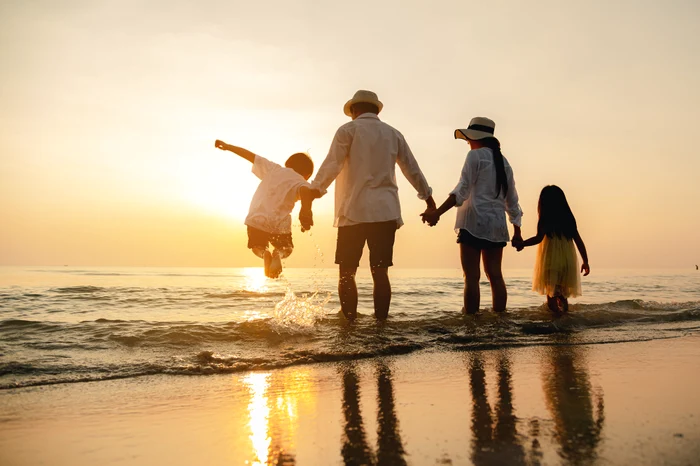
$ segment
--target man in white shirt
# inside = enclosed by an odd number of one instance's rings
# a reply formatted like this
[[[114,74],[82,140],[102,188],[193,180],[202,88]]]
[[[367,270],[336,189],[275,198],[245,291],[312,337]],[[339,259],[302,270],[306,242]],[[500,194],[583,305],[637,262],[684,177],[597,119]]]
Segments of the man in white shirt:
[[[430,188],[402,134],[391,126],[379,120],[378,115],[383,106],[374,92],[360,90],[344,105],[344,113],[353,119],[337,130],[328,154],[312,183],[312,189],[317,189],[322,196],[330,184],[336,179],[334,224],[338,229],[335,263],[339,265],[339,293],[342,312],[350,320],[356,319],[358,298],[355,277],[364,246],[366,241],[370,252],[370,264],[374,285],[374,298],[375,318],[387,319],[391,298],[391,289],[387,268],[393,264],[393,248],[396,229],[403,225],[394,166],[398,165],[404,175],[416,190],[419,198],[426,201],[428,212],[436,208]],[[311,199],[302,199],[302,209],[299,217],[303,227],[308,228],[311,224]]]

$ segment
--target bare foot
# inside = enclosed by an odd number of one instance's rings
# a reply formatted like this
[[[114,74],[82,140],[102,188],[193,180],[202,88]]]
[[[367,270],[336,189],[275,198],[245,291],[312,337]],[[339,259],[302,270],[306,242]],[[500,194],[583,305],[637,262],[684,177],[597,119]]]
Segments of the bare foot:
[[[272,255],[270,264],[269,265],[269,273],[268,277],[273,278],[278,278],[282,271],[282,267],[281,258],[278,252],[275,250]]]

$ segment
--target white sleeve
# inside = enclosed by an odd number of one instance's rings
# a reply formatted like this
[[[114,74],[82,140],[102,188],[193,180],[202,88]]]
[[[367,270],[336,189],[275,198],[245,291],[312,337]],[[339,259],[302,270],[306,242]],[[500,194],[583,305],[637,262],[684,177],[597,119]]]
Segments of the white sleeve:
[[[344,127],[340,127],[337,131],[332,142],[327,156],[318,171],[311,185],[313,189],[318,189],[322,195],[326,194],[328,188],[341,171],[344,166],[346,157],[347,157],[352,143],[352,138]]]
[[[428,183],[408,145],[403,136],[399,134],[399,148],[397,156],[397,163],[403,174],[406,178],[417,191],[419,199],[424,200],[428,199],[432,194],[432,190]]]
[[[461,174],[459,182],[450,194],[455,196],[456,206],[460,206],[469,198],[473,184],[477,177],[479,164],[478,155],[472,150],[470,150],[466,158]]]
[[[508,180],[508,192],[505,199],[506,205],[506,211],[509,217],[510,223],[517,226],[521,226],[523,213],[519,204],[519,197],[515,185],[514,176],[509,166],[507,172]]]
[[[252,165],[252,173],[262,180],[270,171],[281,168],[282,167],[278,164],[256,154],[254,162]]]

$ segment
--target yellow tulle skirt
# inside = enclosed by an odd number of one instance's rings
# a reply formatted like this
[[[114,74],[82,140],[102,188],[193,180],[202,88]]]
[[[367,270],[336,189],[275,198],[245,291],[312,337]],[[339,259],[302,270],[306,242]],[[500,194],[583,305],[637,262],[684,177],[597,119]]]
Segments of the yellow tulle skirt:
[[[559,295],[566,297],[575,297],[581,295],[581,285],[578,258],[573,240],[557,236],[550,238],[545,236],[538,248],[534,271],[533,284],[532,290],[544,295],[552,296]]]

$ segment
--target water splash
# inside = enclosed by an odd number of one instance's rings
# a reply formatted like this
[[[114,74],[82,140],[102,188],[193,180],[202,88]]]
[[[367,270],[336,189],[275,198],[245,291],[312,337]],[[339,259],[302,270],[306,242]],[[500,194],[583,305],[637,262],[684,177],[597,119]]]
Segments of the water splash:
[[[320,247],[313,238],[313,232],[307,232],[315,247],[314,262],[314,271],[311,277],[312,289],[316,290],[310,296],[305,293],[298,297],[292,290],[291,285],[284,275],[280,277],[286,285],[286,291],[283,299],[275,305],[271,326],[272,330],[278,333],[304,333],[312,330],[316,322],[321,321],[327,313],[324,307],[331,299],[331,292],[320,292],[325,278],[325,272],[323,268],[324,260],[323,253]],[[294,229],[298,226],[295,222]]]
[[[327,313],[324,307],[331,299],[331,292],[321,293],[315,292],[309,296],[305,293],[298,297],[288,285],[284,299],[275,305],[271,326],[274,331],[278,333],[285,332],[302,332],[311,330],[317,322],[323,319]]]

